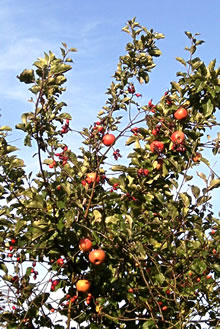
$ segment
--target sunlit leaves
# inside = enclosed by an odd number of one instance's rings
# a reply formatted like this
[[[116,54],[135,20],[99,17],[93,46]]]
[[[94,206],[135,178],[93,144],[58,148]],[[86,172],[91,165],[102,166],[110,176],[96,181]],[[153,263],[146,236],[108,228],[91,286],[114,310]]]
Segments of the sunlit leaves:
[[[25,83],[28,84],[33,83],[35,81],[34,70],[30,70],[26,69],[18,76],[17,77],[20,81]]]

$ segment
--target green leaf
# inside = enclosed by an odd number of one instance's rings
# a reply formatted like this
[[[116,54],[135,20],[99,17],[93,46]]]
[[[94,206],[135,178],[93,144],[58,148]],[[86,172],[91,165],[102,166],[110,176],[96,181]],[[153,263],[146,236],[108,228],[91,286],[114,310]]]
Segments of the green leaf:
[[[130,34],[129,28],[126,26],[122,28],[122,31],[127,33]]]
[[[185,193],[179,193],[179,195],[183,202],[185,207],[188,208],[191,203],[191,201],[189,195],[188,195]]]
[[[131,97],[126,97],[122,99],[121,102],[124,103],[128,104],[131,99]]]
[[[154,320],[147,320],[147,321],[143,323],[142,329],[153,329],[155,327],[155,323]]]
[[[19,159],[15,158],[17,159],[14,159],[11,163],[12,167],[15,167],[13,168],[18,167],[24,167],[25,165],[23,160]]]
[[[197,201],[197,206],[199,206],[203,204],[208,202],[211,198],[210,196],[202,196],[204,197],[199,197]]]
[[[73,52],[77,52],[77,48],[74,48],[72,47],[68,49],[70,50],[68,51]]]
[[[157,274],[155,276],[156,281],[160,284],[163,284],[165,280],[165,276],[161,273]]]
[[[186,63],[184,59],[180,57],[176,57],[176,60],[183,64],[185,67],[186,65]]]
[[[126,145],[130,145],[134,143],[137,139],[137,137],[135,136],[131,136],[127,139],[126,144]]]
[[[214,179],[211,181],[209,186],[208,187],[208,191],[213,190],[211,189],[218,188],[220,185],[220,178],[216,179]]]
[[[1,126],[0,129],[0,131],[12,131],[11,127],[7,126]]]
[[[199,45],[203,44],[205,41],[203,40],[197,40],[195,44],[196,46]]]
[[[17,147],[8,145],[6,148],[6,152],[9,153],[13,152],[19,149]]]
[[[186,182],[191,180],[193,177],[194,176],[189,175],[185,175],[185,177],[184,177]]]
[[[61,74],[66,72],[72,69],[72,66],[71,65],[63,64],[56,64],[58,65],[53,65],[51,68],[51,73],[54,74]]]
[[[204,163],[209,167],[210,167],[210,163],[208,159],[207,161],[207,159],[202,157],[200,160],[200,161]]]
[[[63,47],[66,49],[67,49],[67,44],[64,42],[62,42]]]
[[[159,57],[162,53],[160,49],[156,48],[155,48],[151,50],[149,50],[149,54],[152,56]]]
[[[179,91],[177,92],[181,93],[182,89],[180,85],[179,84],[175,82],[171,82],[172,87],[173,89]]]
[[[185,31],[185,35],[190,39],[192,38],[192,33],[187,31]]]
[[[202,260],[200,259],[196,259],[191,266],[191,269],[196,272],[196,273],[201,274],[205,271],[207,267],[206,263]]]
[[[213,265],[213,267],[218,273],[220,273],[220,265],[216,263]]]
[[[196,186],[192,185],[191,188],[193,194],[196,199],[199,197],[200,193],[200,189]]]
[[[197,175],[204,180],[205,183],[207,183],[207,179],[205,174],[201,172],[197,172]]]
[[[94,221],[97,222],[101,222],[102,219],[102,215],[99,211],[95,209],[96,210],[93,210]]]
[[[41,87],[36,85],[32,86],[34,87],[29,88],[29,89],[32,93],[36,95],[41,89]]]
[[[63,119],[67,119],[71,120],[72,118],[72,116],[68,113],[64,112],[58,116],[60,117],[58,118]]]
[[[42,209],[43,207],[43,202],[32,200],[34,201],[27,202],[26,207],[29,208],[38,208]]]
[[[144,72],[140,73],[140,74],[137,78],[141,85],[143,83],[148,83],[149,81],[149,74],[147,72]]]
[[[115,171],[122,171],[122,172],[126,171],[127,167],[126,169],[126,166],[121,165],[117,165],[110,168],[112,169],[110,170]]]
[[[4,271],[7,275],[8,272],[8,269],[6,265],[2,262],[0,262],[0,270]]]
[[[212,103],[211,99],[209,98],[207,102],[208,103],[206,103],[202,105],[203,111],[203,115],[204,113],[205,118],[207,118],[212,114],[214,109],[214,105]]]
[[[27,84],[33,83],[35,81],[34,70],[30,70],[26,69],[24,70],[23,71],[19,76],[16,77],[21,81],[19,82],[23,82]]]
[[[161,39],[165,38],[165,35],[162,33],[156,33],[155,36],[156,39]]]
[[[119,220],[119,218],[115,216],[108,216],[107,218],[106,216],[105,223],[108,224],[116,224]]]
[[[208,68],[210,72],[214,70],[216,62],[216,59],[213,60],[209,63]]]

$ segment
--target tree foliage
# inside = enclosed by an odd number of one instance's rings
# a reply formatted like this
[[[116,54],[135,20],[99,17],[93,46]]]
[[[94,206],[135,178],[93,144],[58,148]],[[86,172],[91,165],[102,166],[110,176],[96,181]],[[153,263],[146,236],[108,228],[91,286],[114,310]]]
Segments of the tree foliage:
[[[97,116],[97,122],[79,132],[71,128],[71,115],[62,110],[68,105],[59,100],[65,90],[66,74],[71,68],[72,59],[68,56],[77,50],[62,43],[60,59],[50,51],[33,63],[34,69],[26,69],[17,77],[20,81],[30,85],[32,111],[22,114],[21,121],[16,127],[24,132],[24,145],[28,147],[37,146],[37,152],[33,156],[39,164],[39,173],[26,172],[24,161],[15,155],[16,147],[8,143],[9,126],[0,127],[0,182],[0,192],[2,203],[0,210],[0,246],[1,250],[0,267],[1,284],[0,307],[0,324],[10,329],[36,328],[71,329],[75,320],[80,328],[141,328],[145,329],[164,328],[201,328],[204,318],[210,329],[219,326],[219,281],[220,267],[219,220],[214,213],[211,201],[212,191],[220,186],[220,179],[205,156],[206,148],[210,148],[215,156],[219,149],[219,136],[205,140],[208,129],[218,125],[215,115],[220,103],[219,70],[214,59],[208,66],[195,55],[197,46],[203,43],[196,35],[186,32],[191,45],[185,49],[189,52],[189,60],[177,57],[183,68],[183,72],[177,72],[177,81],[172,81],[170,87],[155,105],[150,99],[147,103],[138,91],[140,84],[148,84],[151,70],[155,67],[154,59],[162,54],[156,43],[165,35],[146,29],[132,18],[122,30],[130,36],[125,55],[121,56],[112,82],[107,91],[107,102]],[[101,265],[94,265],[89,259],[89,251],[85,252],[79,248],[79,241],[83,238],[91,239],[94,249],[103,250],[107,256]],[[82,137],[82,146],[77,155],[65,144],[65,135],[77,133]],[[202,162],[210,169],[210,176],[197,172],[205,187],[195,185],[192,172]],[[83,278],[91,283],[90,291],[85,293],[76,290],[76,283]],[[102,142],[105,134],[113,134],[116,142],[107,146]],[[178,109],[185,109],[188,116],[177,120],[174,114]],[[121,157],[127,152],[126,160]]]

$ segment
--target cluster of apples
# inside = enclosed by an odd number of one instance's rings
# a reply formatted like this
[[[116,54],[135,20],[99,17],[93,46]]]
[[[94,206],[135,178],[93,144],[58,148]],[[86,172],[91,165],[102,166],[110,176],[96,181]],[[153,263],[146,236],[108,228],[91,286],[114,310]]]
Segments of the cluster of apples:
[[[183,146],[185,139],[185,134],[180,130],[176,130],[178,131],[173,132],[170,138],[173,144],[172,146],[172,150],[180,151],[184,151],[185,149],[185,147]],[[164,150],[164,143],[160,141],[156,140],[150,143],[150,149],[153,153],[157,153],[159,154],[163,152]],[[174,118],[179,121],[183,120],[183,119],[187,118],[188,114],[188,112],[184,107],[180,107],[175,111],[174,116]],[[159,132],[160,128],[158,125],[156,128],[152,130],[153,135],[156,136]]]
[[[65,125],[63,125],[61,129],[61,133],[64,134],[68,133],[69,129],[69,119],[66,119]]]
[[[102,264],[105,261],[106,255],[103,249],[95,249],[91,251],[92,247],[92,242],[90,239],[86,238],[82,238],[79,243],[79,249],[83,252],[89,252],[89,261],[93,264],[97,266]],[[86,279],[81,279],[76,282],[76,289],[78,292],[82,292],[85,293],[89,291],[91,286],[91,283]]]
[[[106,146],[112,146],[115,142],[116,137],[112,134],[106,133],[108,134],[104,134],[105,132],[105,126],[104,121],[98,121],[96,122],[95,122],[93,127],[92,128],[92,132],[90,136],[92,139],[94,136],[95,135],[100,134],[102,139],[102,143]],[[104,127],[103,125],[104,123]]]
[[[65,165],[67,163],[68,157],[66,152],[68,151],[68,148],[65,144],[62,149],[63,151],[59,153],[55,153],[55,157],[56,156],[60,158],[58,159],[62,161],[62,165]]]
[[[88,182],[88,184],[95,183],[93,182],[99,183],[100,179],[100,176],[95,172],[90,172],[92,173],[87,173],[86,178],[86,179],[81,181],[82,185],[84,185],[85,186]],[[114,135],[112,134],[105,134],[102,139],[102,143],[106,146],[112,146],[115,142],[116,139]],[[119,149],[117,149],[113,154],[114,157],[117,158],[121,156],[120,153]]]

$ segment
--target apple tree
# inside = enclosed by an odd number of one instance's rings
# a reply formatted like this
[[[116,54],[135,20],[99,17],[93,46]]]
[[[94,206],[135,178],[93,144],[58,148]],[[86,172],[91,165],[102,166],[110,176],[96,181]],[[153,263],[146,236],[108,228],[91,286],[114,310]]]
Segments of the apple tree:
[[[111,84],[107,91],[107,100],[91,126],[78,131],[74,127],[70,114],[64,111],[67,105],[60,99],[65,90],[66,74],[71,69],[72,61],[70,54],[77,50],[62,43],[60,58],[50,51],[33,63],[33,69],[25,69],[17,78],[31,87],[30,112],[22,114],[21,121],[15,128],[24,132],[24,144],[33,154],[34,161],[38,163],[38,171],[29,173],[22,159],[16,155],[17,148],[8,142],[9,126],[1,126],[0,131],[0,194],[1,198],[0,219],[0,284],[0,327],[9,329],[42,328],[64,329],[77,328],[141,328],[145,329],[164,328],[205,328],[204,323],[210,328],[219,328],[220,240],[219,219],[212,208],[212,193],[220,184],[220,176],[207,158],[208,151],[215,155],[219,154],[219,135],[210,134],[218,125],[215,113],[219,110],[220,98],[219,70],[214,59],[207,66],[196,54],[197,47],[204,42],[189,32],[185,32],[190,44],[187,48],[188,58],[177,57],[182,69],[155,102],[144,97],[151,71],[155,66],[155,57],[162,55],[157,43],[165,35],[146,29],[132,18],[122,30],[130,36],[125,55],[121,56]],[[75,154],[65,142],[66,136],[81,135],[82,145]],[[200,165],[207,166],[208,174],[199,171]]]

